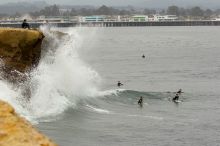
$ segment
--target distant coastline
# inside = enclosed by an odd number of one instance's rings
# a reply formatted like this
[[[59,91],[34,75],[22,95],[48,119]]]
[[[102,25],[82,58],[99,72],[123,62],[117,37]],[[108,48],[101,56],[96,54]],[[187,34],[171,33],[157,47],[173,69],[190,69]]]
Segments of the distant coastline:
[[[210,20],[198,20],[182,21],[176,20],[178,21],[162,21],[150,22],[152,21],[146,22],[105,22],[59,22],[49,23],[35,22],[31,22],[30,24],[31,28],[39,28],[40,26],[47,25],[58,27],[131,27],[150,26],[220,26],[220,20],[216,21]],[[0,22],[0,27],[10,27],[19,28],[21,27],[21,23],[20,22],[12,23],[14,22],[4,23]]]

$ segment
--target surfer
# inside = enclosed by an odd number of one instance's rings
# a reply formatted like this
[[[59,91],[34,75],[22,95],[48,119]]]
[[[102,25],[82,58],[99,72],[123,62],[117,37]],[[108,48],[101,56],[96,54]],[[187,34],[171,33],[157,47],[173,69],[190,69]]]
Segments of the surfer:
[[[123,85],[120,81],[118,81],[117,86],[119,87]]]
[[[172,100],[175,102],[179,100],[179,94],[177,92],[175,96]]]
[[[141,95],[139,101],[138,99],[138,103],[141,107],[143,104],[143,97]]]
[[[183,89],[180,89],[176,92],[179,94],[183,93],[182,90]]]
[[[22,28],[26,29],[26,28],[30,29],[30,25],[27,23],[26,19],[24,19],[22,24]]]
[[[145,58],[145,55],[143,53],[142,58]]]

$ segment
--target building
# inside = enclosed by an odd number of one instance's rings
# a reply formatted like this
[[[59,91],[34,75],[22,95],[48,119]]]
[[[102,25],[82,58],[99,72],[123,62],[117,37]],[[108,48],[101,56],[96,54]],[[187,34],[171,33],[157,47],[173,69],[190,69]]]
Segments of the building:
[[[148,21],[148,16],[146,15],[136,15],[131,17],[131,21],[136,22],[144,22]]]
[[[173,21],[178,20],[178,17],[175,15],[152,15],[154,16],[150,18],[152,19],[148,19],[151,21]]]
[[[107,22],[115,22],[120,21],[120,16],[105,16],[104,21]]]
[[[80,22],[103,22],[105,18],[104,16],[84,16],[86,17],[81,17]]]

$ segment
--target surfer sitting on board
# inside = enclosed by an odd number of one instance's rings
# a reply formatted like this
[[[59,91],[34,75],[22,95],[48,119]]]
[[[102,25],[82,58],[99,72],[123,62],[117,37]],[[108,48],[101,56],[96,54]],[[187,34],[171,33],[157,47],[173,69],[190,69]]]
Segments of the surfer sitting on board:
[[[175,102],[179,100],[179,94],[177,92],[175,96],[172,100]]]
[[[183,89],[180,89],[176,92],[179,94],[183,93],[182,90]]]
[[[138,103],[141,107],[143,104],[143,97],[141,95],[139,101],[138,99]]]
[[[117,86],[119,87],[123,85],[120,81],[118,81]]]

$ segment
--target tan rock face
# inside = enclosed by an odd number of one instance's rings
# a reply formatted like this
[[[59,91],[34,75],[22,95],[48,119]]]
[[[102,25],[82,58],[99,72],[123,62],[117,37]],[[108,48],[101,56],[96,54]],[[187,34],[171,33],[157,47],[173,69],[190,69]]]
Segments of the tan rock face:
[[[0,79],[2,78],[14,83],[19,83],[25,81],[28,77],[24,74],[23,73],[30,70],[33,67],[38,64],[41,54],[41,45],[44,37],[43,33],[37,30],[20,29],[16,28],[0,28],[0,62]]]
[[[24,72],[35,64],[37,64],[40,58],[41,48],[41,44],[44,37],[43,33],[39,31],[35,30],[22,29],[10,28],[0,28],[0,58],[4,60],[5,66],[11,70],[17,70],[21,72]]]
[[[0,101],[0,146],[58,146],[52,142],[51,141],[51,140],[44,136],[36,130],[33,127],[29,122],[17,115],[12,107],[8,104],[2,101]]]

